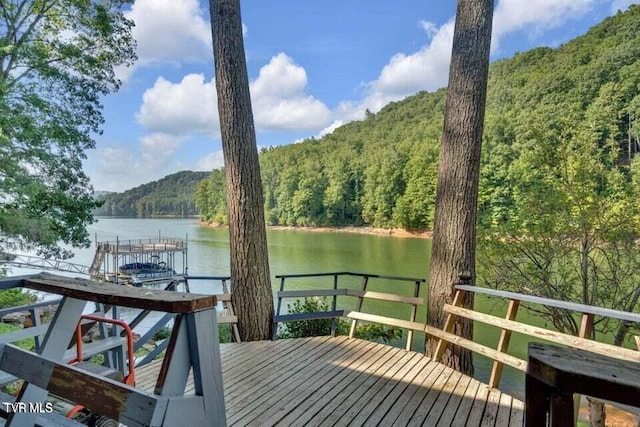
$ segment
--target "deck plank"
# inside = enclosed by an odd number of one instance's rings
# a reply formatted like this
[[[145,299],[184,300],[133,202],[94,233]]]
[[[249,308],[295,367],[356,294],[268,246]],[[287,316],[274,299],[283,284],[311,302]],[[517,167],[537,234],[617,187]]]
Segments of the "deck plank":
[[[434,381],[428,378],[436,378],[445,366],[425,358],[428,362],[427,366],[415,377],[392,407],[387,412],[381,421],[381,425],[392,425],[399,416],[405,409],[410,400],[419,392]]]
[[[500,397],[498,412],[496,418],[495,425],[498,426],[506,425],[510,425],[510,418],[512,402],[513,398],[505,393],[502,393]]]
[[[251,421],[280,401],[284,395],[291,393],[306,394],[305,386],[313,386],[316,379],[322,377],[322,370],[328,366],[330,362],[341,357],[345,359],[356,358],[370,349],[369,343],[355,342],[346,342],[331,349],[328,353],[305,355],[310,363],[306,368],[299,370],[293,375],[288,376],[281,374],[276,382],[261,390],[254,390],[254,393],[231,399],[227,405],[227,417],[229,426],[244,419],[241,424],[245,424]]]
[[[515,426],[524,426],[524,414],[525,416],[524,407],[524,402],[521,401],[513,397],[512,406],[510,421],[510,425]]]
[[[228,380],[226,375],[223,372],[223,378],[225,382],[225,387],[229,386],[226,395],[230,400],[234,400],[237,395],[245,395],[251,393],[256,390],[260,390],[266,386],[273,387],[279,379],[283,380],[287,376],[289,372],[294,372],[308,363],[314,358],[319,358],[332,350],[340,346],[340,342],[336,341],[325,344],[327,340],[309,340],[304,347],[304,352],[309,355],[307,358],[300,354],[299,350],[301,346],[290,348],[290,351],[284,352],[272,352],[266,355],[265,362],[257,361],[254,363],[236,370],[239,374],[235,375],[232,380]]]
[[[464,403],[464,399],[466,391],[470,384],[471,378],[465,375],[462,375],[451,395],[446,405],[442,410],[437,423],[441,425],[450,425],[452,422],[461,404]],[[426,425],[429,425],[429,418],[427,418]],[[430,413],[429,417],[431,417]]]
[[[387,376],[392,376],[398,370],[407,363],[408,359],[412,359],[412,354],[406,352],[402,350],[396,354],[377,370],[370,375],[361,386],[358,393],[352,393],[353,399],[349,399],[339,410],[343,413],[339,416],[340,424],[347,424],[357,416],[369,400],[373,398],[376,392],[381,386],[383,379]],[[335,413],[331,416],[336,417]]]
[[[434,426],[438,424],[439,419],[450,400],[454,390],[455,390],[463,375],[460,371],[454,371],[449,378],[449,380],[440,391],[440,393],[424,421],[423,424],[430,426]],[[412,423],[408,424],[412,426]]]
[[[470,379],[469,383],[462,399],[462,401],[458,407],[454,417],[451,421],[451,426],[456,427],[464,427],[469,417],[472,407],[474,403],[481,383],[474,379]]]
[[[228,361],[228,366],[226,369],[226,376],[225,381],[229,384],[237,382],[237,378],[245,378],[250,371],[262,368],[264,364],[268,364],[276,360],[283,354],[293,351],[298,347],[302,345],[314,345],[316,341],[312,339],[308,341],[297,341],[289,340],[278,345],[270,341],[260,341],[253,349],[248,349],[242,353],[236,353],[235,357]]]
[[[266,424],[279,422],[284,425],[295,421],[299,423],[309,421],[309,425],[318,425],[322,420],[322,415],[314,417],[320,410],[324,414],[330,413],[334,408],[342,402],[344,393],[351,394],[358,390],[360,383],[379,365],[393,356],[394,351],[378,347],[365,357],[351,365],[340,374],[334,377],[321,387],[311,396],[303,402],[298,403],[294,401],[291,402],[281,410],[265,421]],[[292,404],[296,406],[294,410],[287,413]]]
[[[406,426],[412,419],[418,408],[429,405],[427,411],[430,409],[430,401],[435,401],[435,399],[439,393],[441,387],[445,384],[449,377],[453,372],[453,370],[442,365],[439,365],[438,369],[433,371],[437,373],[432,378],[431,374],[422,388],[414,395],[394,422],[392,426]],[[428,402],[424,403],[426,399]]]
[[[483,427],[491,427],[495,425],[497,415],[500,403],[501,391],[497,389],[491,389],[488,397],[487,402],[480,426]]]
[[[491,388],[486,384],[481,383],[478,390],[477,394],[466,424],[467,427],[476,427],[481,425],[482,419],[483,414],[485,409]]]
[[[354,426],[361,426],[368,422],[368,420],[376,409],[385,407],[384,401],[389,399],[391,404],[396,401],[391,393],[397,387],[405,388],[406,384],[402,382],[406,376],[417,362],[424,358],[423,354],[414,353],[413,357],[407,360],[405,365],[396,370],[396,372],[385,376],[376,382],[376,386],[373,390],[373,396],[367,400],[365,405],[351,423]]]
[[[424,398],[419,404],[410,419],[405,421],[400,425],[421,425],[424,420],[437,400],[441,392],[445,385],[451,382],[452,378],[457,381],[458,377],[455,375],[456,371],[446,366],[441,375],[434,383]]]
[[[327,406],[326,405],[321,414],[310,425],[333,425],[340,420],[344,412],[346,412],[360,396],[361,393],[368,388],[367,381],[371,382],[370,377],[388,363],[392,357],[397,357],[400,352],[386,352],[380,357],[365,370],[358,375],[348,388],[342,389]]]
[[[225,344],[221,345],[222,369],[228,426],[296,426],[300,425],[315,426],[351,425],[382,426],[436,425],[462,427],[524,425],[524,406],[523,402],[443,365],[430,360],[421,354],[381,344],[344,337],[315,337],[311,338]],[[159,359],[137,370],[137,387],[149,391],[153,391],[161,363]],[[190,378],[186,388],[187,393],[193,393],[193,382]]]
[[[431,362],[428,358],[419,355],[419,357],[415,363],[402,379],[401,381],[397,382],[390,393],[388,394],[383,403],[379,404],[367,420],[366,423],[370,425],[378,425],[382,423],[382,420],[391,409],[398,404],[403,404],[400,401],[401,396],[407,392],[408,387],[412,385],[415,378],[425,371],[428,372],[427,368]]]

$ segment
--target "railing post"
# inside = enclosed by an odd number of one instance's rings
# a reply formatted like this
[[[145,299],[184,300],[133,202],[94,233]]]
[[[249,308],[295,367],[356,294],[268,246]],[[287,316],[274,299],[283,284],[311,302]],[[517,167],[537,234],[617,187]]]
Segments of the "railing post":
[[[407,335],[406,351],[410,351],[412,346],[414,333],[413,329],[409,329]],[[412,306],[409,320],[414,323],[417,311],[417,305],[412,303]],[[418,298],[419,297],[420,285],[420,281],[414,281],[414,292],[413,297]]]
[[[334,337],[336,336],[337,319],[335,317],[332,319],[331,330],[331,336]],[[333,296],[332,307],[332,311],[336,311],[337,309],[337,296],[335,293]],[[337,291],[338,285],[338,276],[337,274],[332,277],[334,277],[333,284],[333,289]]]
[[[578,336],[582,338],[589,339],[593,339],[594,325],[594,315],[589,313],[582,313],[581,322],[580,328]],[[578,394],[575,394],[573,397],[574,417],[574,421],[578,419],[582,395]]]
[[[237,343],[241,341],[240,339],[239,330],[236,322],[230,325],[231,327],[232,337],[235,341]],[[223,301],[223,308],[228,312],[230,316],[235,316],[235,313],[232,301]],[[228,287],[226,279],[222,279],[222,283],[223,293],[231,295],[230,287]]]
[[[447,345],[447,342],[440,338],[433,356],[433,361],[440,362],[441,360]],[[443,329],[445,332],[450,333],[453,329],[456,320],[458,316],[450,313],[447,315]],[[452,304],[454,306],[461,306],[463,301],[464,291],[456,290]]]
[[[29,310],[32,321],[32,327],[36,327],[41,325],[40,310],[40,309],[36,307]],[[41,343],[41,339],[39,335],[35,335],[37,336],[34,336],[35,350],[38,354],[40,351]]]
[[[277,336],[278,323],[274,317],[272,331],[272,340],[275,340]],[[282,297],[281,298],[278,294],[278,300],[277,304],[276,317],[280,316],[282,301]],[[285,277],[281,277],[280,287],[280,291],[281,293],[284,289],[285,283]]]
[[[489,383],[490,388],[498,388],[503,370],[503,363],[494,360]],[[497,349],[500,352],[507,353],[511,335],[511,331],[506,329],[502,329]],[[519,306],[520,301],[511,299],[509,302],[505,319],[511,321],[515,320]]]
[[[357,320],[353,318],[351,325],[349,336],[349,338],[353,338],[354,337],[357,326]],[[360,312],[361,310],[364,298],[363,296],[359,296],[356,304],[356,308],[355,311]],[[369,276],[364,275],[361,288],[362,292],[366,292]]]

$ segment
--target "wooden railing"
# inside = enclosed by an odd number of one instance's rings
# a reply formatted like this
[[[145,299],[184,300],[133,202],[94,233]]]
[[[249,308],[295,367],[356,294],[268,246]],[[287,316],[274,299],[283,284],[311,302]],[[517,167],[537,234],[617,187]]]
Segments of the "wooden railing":
[[[199,281],[203,280],[210,281],[220,281],[222,288],[222,294],[215,294],[217,301],[221,302],[223,310],[217,313],[217,320],[218,324],[230,325],[232,339],[236,342],[241,342],[238,327],[238,319],[233,306],[231,295],[230,280],[230,276],[222,276],[188,275],[183,278],[186,291],[190,293],[190,288],[189,281]]]
[[[490,387],[498,387],[504,364],[526,372],[527,362],[507,353],[512,332],[528,336],[534,340],[544,340],[574,348],[581,349],[626,360],[640,361],[640,352],[629,349],[591,340],[595,316],[602,316],[629,322],[640,322],[640,314],[632,313],[521,294],[465,285],[458,285],[452,303],[443,306],[447,316],[442,330],[426,325],[425,332],[440,339],[434,355],[436,361],[440,360],[448,343],[457,345],[488,357],[494,360],[489,382]],[[582,319],[578,336],[571,335],[515,321],[521,303],[537,304],[566,310],[579,314]],[[450,333],[458,316],[486,324],[500,329],[500,339],[495,349]],[[464,293],[474,293],[508,300],[508,306],[505,318],[482,313],[461,307]]]
[[[351,319],[351,325],[349,337],[353,338],[359,321],[364,321],[402,328],[408,331],[406,346],[407,351],[412,347],[414,330],[424,330],[424,323],[416,322],[417,307],[424,304],[423,298],[419,297],[420,285],[426,281],[424,279],[348,272],[332,272],[326,273],[281,275],[276,276],[280,281],[280,289],[277,295],[278,300],[276,313],[273,324],[273,339],[277,336],[278,323],[283,322],[332,318],[334,320],[340,317]],[[281,314],[283,298],[307,298],[310,297],[332,297],[331,311],[305,313]],[[366,299],[370,299],[408,305],[411,309],[407,320],[363,312],[363,303]],[[333,278],[333,289],[296,290],[284,291],[286,279],[303,279]],[[405,296],[394,293],[370,291],[370,279],[388,282],[395,282],[412,285],[412,296]],[[361,277],[360,289],[339,288],[339,282],[340,277]],[[338,299],[339,295],[357,298],[354,310],[338,309]],[[335,320],[331,332],[335,335]]]
[[[101,283],[44,274],[16,278],[0,279],[0,289],[22,287],[62,295],[62,299],[37,353],[26,351],[10,344],[0,344],[0,369],[25,381],[15,402],[26,405],[43,402],[49,392],[82,405],[95,412],[114,419],[128,426],[191,425],[209,426],[226,424],[216,317],[215,311],[216,299],[213,295],[202,295],[128,287],[108,286]],[[129,386],[68,365],[62,360],[87,301],[108,305],[164,312],[175,315],[174,324],[154,393],[147,393]],[[34,425],[39,414],[33,412],[0,413],[7,417],[7,425]],[[194,376],[195,395],[183,396],[191,369]]]

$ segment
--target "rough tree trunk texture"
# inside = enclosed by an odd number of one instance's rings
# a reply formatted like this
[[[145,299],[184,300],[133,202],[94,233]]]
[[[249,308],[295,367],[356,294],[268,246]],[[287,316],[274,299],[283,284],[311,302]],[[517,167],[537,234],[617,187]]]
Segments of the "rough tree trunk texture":
[[[445,320],[443,305],[452,301],[453,289],[461,273],[469,274],[473,284],[475,280],[476,219],[481,148],[486,96],[493,10],[493,0],[458,0],[448,87],[443,134],[441,142],[429,284],[428,323],[441,329]],[[474,371],[470,352],[450,345],[443,359],[443,363],[470,374]],[[457,321],[452,333],[471,338],[473,330],[472,322]],[[432,354],[435,347],[435,339],[427,341],[427,352]],[[474,302],[467,300],[464,306],[469,306]]]
[[[230,239],[230,261],[233,304],[236,310],[241,339],[247,341],[270,339],[273,304],[268,258],[262,188],[243,39],[239,0],[210,0],[210,5],[218,103],[227,188],[227,199]]]

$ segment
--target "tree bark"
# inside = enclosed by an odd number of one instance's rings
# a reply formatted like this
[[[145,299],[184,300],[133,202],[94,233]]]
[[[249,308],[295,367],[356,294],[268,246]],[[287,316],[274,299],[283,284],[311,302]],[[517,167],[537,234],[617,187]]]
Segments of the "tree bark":
[[[471,277],[471,284],[475,282],[476,219],[481,147],[484,117],[493,10],[493,0],[458,0],[448,87],[443,134],[441,142],[430,272],[430,290],[427,314],[429,324],[441,328],[444,322],[443,305],[452,301],[454,286],[461,274]],[[470,375],[474,371],[470,352],[450,345],[442,361]],[[469,338],[473,337],[472,321],[457,321],[452,333]],[[427,352],[432,355],[436,341],[431,339],[427,343]],[[470,299],[464,302],[466,307],[471,306],[474,302]]]
[[[241,339],[247,341],[269,339],[271,334],[271,324],[273,316],[273,299],[270,281],[262,187],[243,41],[239,0],[210,0],[210,5],[218,103],[223,151],[224,155],[230,240],[230,260],[232,291],[232,301],[236,310]]]

